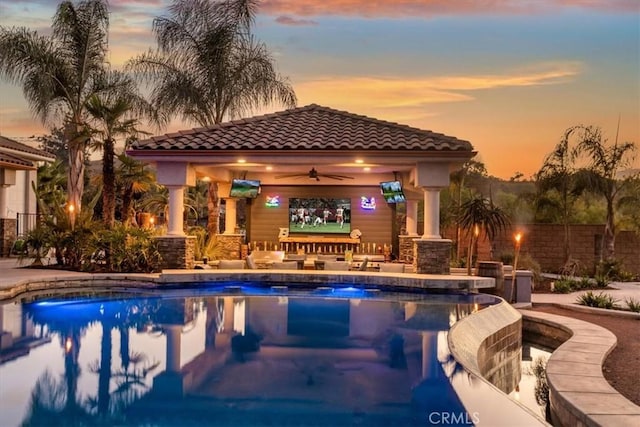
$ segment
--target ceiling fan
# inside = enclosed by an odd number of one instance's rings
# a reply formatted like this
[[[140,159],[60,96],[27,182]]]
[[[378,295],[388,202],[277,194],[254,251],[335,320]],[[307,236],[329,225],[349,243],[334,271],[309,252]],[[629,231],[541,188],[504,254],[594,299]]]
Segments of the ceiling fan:
[[[350,179],[354,179],[353,177],[344,175],[332,174],[319,174],[313,166],[308,173],[300,173],[284,175],[276,176],[276,179],[289,178],[302,177],[306,177],[311,180],[320,181],[320,177],[338,180]]]

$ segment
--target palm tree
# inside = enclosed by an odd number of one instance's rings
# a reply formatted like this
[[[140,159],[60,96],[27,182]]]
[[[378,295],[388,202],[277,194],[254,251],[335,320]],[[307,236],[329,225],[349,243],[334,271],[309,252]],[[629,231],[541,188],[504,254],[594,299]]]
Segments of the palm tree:
[[[134,210],[133,204],[135,195],[140,194],[150,189],[154,180],[154,175],[145,164],[130,157],[123,153],[117,156],[120,163],[117,174],[117,184],[122,190],[121,222],[126,225],[132,221]]]
[[[459,216],[458,221],[461,227],[467,230],[469,235],[469,249],[467,267],[467,273],[471,275],[472,250],[474,239],[478,236],[480,231],[484,231],[489,241],[492,241],[498,232],[504,229],[510,224],[510,220],[506,213],[500,208],[494,205],[490,199],[487,199],[482,196],[477,196],[463,203],[459,212]]]
[[[103,153],[102,168],[102,201],[103,221],[107,227],[113,227],[115,219],[116,199],[116,182],[114,161],[115,155],[115,138],[120,135],[129,136],[136,136],[141,132],[136,127],[139,122],[137,118],[142,114],[146,116],[156,118],[150,106],[138,92],[132,80],[117,72],[112,72],[111,79],[118,84],[114,84],[118,88],[112,92],[100,95],[96,94],[90,97],[87,103],[87,111],[91,115],[94,132],[100,135],[102,141],[95,141],[92,148],[102,149]]]
[[[601,255],[601,260],[612,260],[615,255],[615,234],[616,230],[615,211],[619,206],[625,189],[632,183],[633,175],[621,178],[619,174],[633,163],[633,155],[637,148],[635,144],[629,141],[618,145],[617,136],[614,145],[607,145],[607,141],[603,136],[600,128],[591,126],[581,126],[575,128],[581,131],[581,138],[577,148],[577,154],[587,154],[590,163],[588,167],[580,171],[580,178],[591,191],[604,197],[606,204],[606,218]]]
[[[200,126],[208,126],[220,123],[226,118],[234,118],[271,103],[279,103],[289,107],[295,107],[297,97],[288,81],[277,74],[271,57],[264,43],[257,41],[251,33],[251,27],[254,22],[258,0],[175,0],[169,8],[169,15],[154,19],[153,27],[158,47],[156,51],[150,51],[130,61],[129,66],[140,79],[151,86],[151,103],[169,114],[180,114],[183,120],[193,122]],[[209,231],[212,235],[219,233],[219,202],[217,194],[217,184],[213,180],[209,186]]]
[[[541,168],[535,175],[537,190],[536,206],[538,210],[544,208],[551,207],[557,210],[564,227],[564,239],[563,246],[564,264],[568,263],[570,259],[570,229],[569,225],[573,214],[574,206],[583,189],[576,177],[575,159],[576,155],[575,151],[570,145],[570,139],[576,132],[577,128],[573,127],[566,130],[561,140],[551,153],[547,155]],[[560,197],[554,197],[550,195],[555,193]]]
[[[462,201],[466,183],[467,181],[471,181],[475,183],[478,188],[480,185],[480,181],[487,178],[488,174],[485,165],[481,161],[473,160],[469,160],[464,164],[460,170],[456,171],[451,174],[451,185],[455,187],[456,199],[456,210],[459,211],[462,206]],[[461,238],[461,224],[456,220],[456,263],[460,260],[462,251]],[[470,185],[467,189],[470,196],[473,193]]]
[[[86,102],[91,96],[111,89],[105,77],[105,61],[109,20],[107,0],[85,0],[74,5],[70,0],[60,3],[53,19],[51,36],[42,36],[25,28],[0,28],[0,75],[11,83],[20,84],[34,115],[46,124],[64,124],[64,135],[69,150],[68,201],[80,212],[84,185],[85,166],[84,151],[90,137],[86,123]]]

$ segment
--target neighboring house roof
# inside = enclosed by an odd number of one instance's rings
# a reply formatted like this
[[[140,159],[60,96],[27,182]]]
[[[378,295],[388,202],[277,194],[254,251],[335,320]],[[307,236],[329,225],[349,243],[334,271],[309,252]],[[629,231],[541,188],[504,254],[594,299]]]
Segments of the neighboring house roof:
[[[0,135],[0,156],[2,156],[2,163],[6,163],[6,167],[19,166],[23,166],[20,169],[28,168],[29,169],[35,168],[34,161],[51,161],[55,160],[55,155],[42,150],[31,147],[27,145],[6,137]]]
[[[35,169],[35,165],[31,161],[25,160],[7,153],[0,152],[0,167],[11,169],[26,170]]]
[[[213,151],[246,150],[343,150],[432,152],[473,151],[473,146],[467,141],[430,131],[312,104],[306,106],[202,128],[187,130],[155,137],[134,143],[130,151],[196,151],[209,150]]]

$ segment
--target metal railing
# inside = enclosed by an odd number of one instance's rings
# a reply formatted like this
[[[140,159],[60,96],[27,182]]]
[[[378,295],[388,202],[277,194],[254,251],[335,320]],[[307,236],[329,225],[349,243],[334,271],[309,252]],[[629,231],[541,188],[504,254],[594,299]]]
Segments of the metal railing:
[[[39,214],[27,213],[17,213],[16,234],[18,238],[24,237],[29,231],[33,229],[37,226],[39,222],[43,221],[44,215]]]

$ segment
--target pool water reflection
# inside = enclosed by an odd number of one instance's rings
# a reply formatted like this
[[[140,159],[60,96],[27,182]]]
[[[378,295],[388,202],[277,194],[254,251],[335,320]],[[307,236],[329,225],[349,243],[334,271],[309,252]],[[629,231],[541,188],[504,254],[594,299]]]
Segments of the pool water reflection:
[[[481,386],[453,360],[446,343],[449,327],[460,319],[496,301],[492,296],[474,294],[442,295],[389,294],[352,289],[346,291],[324,290],[322,295],[305,292],[284,292],[281,287],[266,289],[226,288],[164,291],[161,296],[107,296],[88,298],[55,299],[0,305],[3,335],[13,341],[3,352],[0,367],[0,409],[4,425],[290,425],[443,425],[471,425],[479,422],[477,413],[468,413],[459,396],[459,383],[471,388]]]

